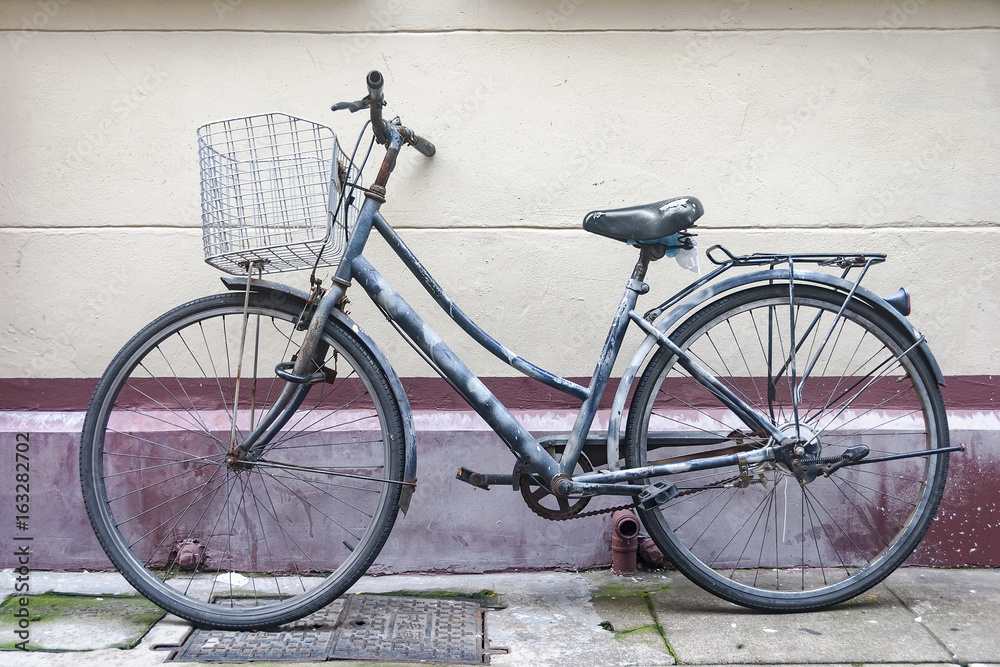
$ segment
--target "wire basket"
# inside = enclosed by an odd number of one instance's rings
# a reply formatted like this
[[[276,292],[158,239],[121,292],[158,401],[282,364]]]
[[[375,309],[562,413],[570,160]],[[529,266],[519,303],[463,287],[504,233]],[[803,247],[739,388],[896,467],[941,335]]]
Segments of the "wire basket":
[[[318,123],[279,113],[273,113],[219,121],[202,126],[198,129],[204,250],[206,262],[230,274],[246,274],[250,266],[267,274],[310,267],[337,265],[342,257],[348,234],[352,231],[360,209],[351,186],[360,184],[360,172],[344,159],[334,131]]]

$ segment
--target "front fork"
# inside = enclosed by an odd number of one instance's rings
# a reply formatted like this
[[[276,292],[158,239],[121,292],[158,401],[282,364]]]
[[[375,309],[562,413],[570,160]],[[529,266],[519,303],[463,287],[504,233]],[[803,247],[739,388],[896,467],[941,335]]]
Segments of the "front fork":
[[[326,344],[321,342],[322,333],[333,310],[342,300],[346,288],[334,282],[324,297],[320,299],[310,320],[300,348],[292,362],[280,363],[275,370],[276,374],[286,380],[286,384],[273,404],[243,441],[235,445],[226,462],[232,466],[243,460],[255,460],[271,440],[287,423],[300,406],[310,391],[312,383],[312,370],[317,354],[325,358]]]

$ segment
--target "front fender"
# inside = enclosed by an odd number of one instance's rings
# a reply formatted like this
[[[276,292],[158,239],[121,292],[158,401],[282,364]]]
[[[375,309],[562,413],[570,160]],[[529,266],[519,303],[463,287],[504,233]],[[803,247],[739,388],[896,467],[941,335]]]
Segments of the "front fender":
[[[417,457],[416,444],[412,413],[408,399],[400,379],[385,356],[368,334],[342,311],[334,309],[331,316],[354,334],[365,350],[375,361],[387,379],[394,397],[399,405],[403,424],[405,460],[404,467],[404,481],[411,483],[403,486],[400,498],[400,509],[406,514],[416,483],[416,461]],[[261,293],[278,293],[300,302],[304,306],[310,295],[301,290],[271,281],[251,280],[251,290]],[[222,281],[228,290],[241,291],[246,289],[246,277],[223,276]]]
[[[854,283],[829,274],[815,271],[801,271],[795,270],[794,281],[823,285],[848,294],[853,288],[855,298],[893,318],[909,334],[911,346],[919,341],[917,352],[923,355],[934,373],[935,379],[942,387],[946,384],[939,366],[929,348],[906,318],[882,298],[861,286],[855,287]],[[653,325],[661,332],[665,333],[687,315],[705,303],[722,294],[757,283],[789,280],[790,273],[789,269],[773,269],[738,275],[707,286],[697,291],[662,315]],[[646,357],[657,344],[654,336],[649,335],[639,346],[624,373],[617,390],[612,406],[607,437],[607,452],[610,470],[618,470],[620,429],[625,403],[635,378]]]

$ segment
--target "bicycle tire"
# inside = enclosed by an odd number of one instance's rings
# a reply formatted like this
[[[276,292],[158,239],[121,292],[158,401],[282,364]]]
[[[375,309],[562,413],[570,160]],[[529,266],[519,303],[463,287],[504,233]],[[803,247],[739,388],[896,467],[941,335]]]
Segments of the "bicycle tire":
[[[710,593],[746,607],[783,612],[821,609],[856,596],[883,580],[911,554],[930,525],[944,490],[948,465],[947,454],[847,466],[802,485],[785,465],[763,464],[744,477],[736,467],[673,475],[664,479],[676,484],[679,495],[659,507],[638,512],[651,538],[682,573]],[[695,312],[670,335],[673,342],[787,434],[796,428],[819,447],[810,445],[809,455],[821,458],[840,455],[848,446],[867,444],[870,458],[949,446],[946,414],[934,373],[898,321],[888,314],[853,299],[837,319],[846,295],[833,290],[804,284],[795,284],[793,308],[787,283],[751,287],[718,300]],[[749,434],[747,427],[676,363],[677,357],[662,347],[649,362],[634,393],[626,428],[626,461],[631,468],[666,457],[672,460],[752,449],[766,443],[766,438]],[[719,436],[720,444],[664,448],[653,438],[654,450],[649,451],[650,434],[693,428],[700,434]],[[801,387],[801,400],[793,401],[792,368]]]
[[[229,467],[226,462],[234,420],[238,443],[286,385],[272,370],[278,362],[290,360],[303,336],[295,327],[304,303],[286,296],[250,294],[238,404],[234,401],[245,294],[229,293],[191,301],[159,317],[125,344],[99,382],[86,415],[81,442],[81,483],[89,519],[107,556],[134,588],[162,608],[201,627],[234,630],[279,626],[317,611],[345,592],[367,570],[384,544],[397,515],[404,461],[402,417],[384,373],[349,328],[331,319],[320,343],[327,380],[311,387],[301,405],[253,463]]]

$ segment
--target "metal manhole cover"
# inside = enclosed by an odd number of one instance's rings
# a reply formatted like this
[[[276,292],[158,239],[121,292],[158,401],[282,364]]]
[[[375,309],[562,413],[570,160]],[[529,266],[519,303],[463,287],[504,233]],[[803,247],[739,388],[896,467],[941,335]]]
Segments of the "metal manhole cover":
[[[344,611],[332,657],[339,659],[413,661],[466,664],[484,664],[483,610],[477,602],[427,598],[409,598],[357,595],[349,598]]]
[[[334,660],[419,662],[445,664],[489,664],[490,649],[485,636],[485,611],[477,602],[449,599],[398,597],[371,595],[354,595],[338,601],[310,616],[272,631],[249,632],[194,630],[172,654],[166,662],[239,662],[274,661],[300,662]]]
[[[342,600],[338,600],[330,605],[296,622],[282,626],[274,631],[230,631],[194,629],[180,647],[165,662],[225,662],[286,661],[293,662],[324,661],[328,658],[344,604]],[[214,599],[216,604],[249,604],[245,599]]]

